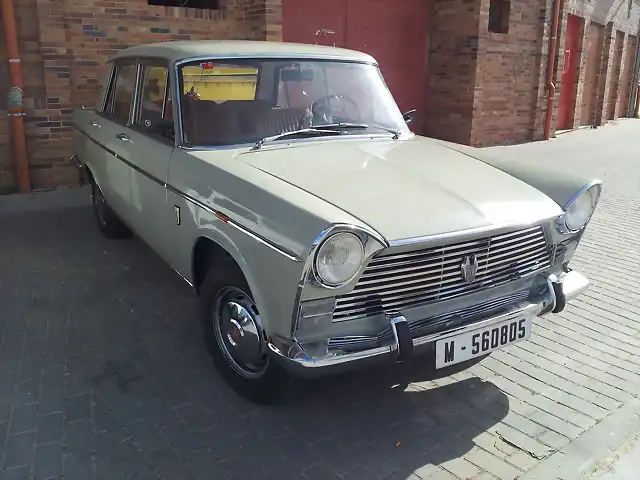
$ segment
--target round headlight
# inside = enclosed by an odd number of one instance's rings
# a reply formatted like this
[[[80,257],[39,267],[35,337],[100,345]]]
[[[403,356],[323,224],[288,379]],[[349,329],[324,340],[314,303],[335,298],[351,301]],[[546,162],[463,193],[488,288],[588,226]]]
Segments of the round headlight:
[[[315,269],[319,279],[322,282],[330,286],[337,286],[345,283],[352,279],[357,273],[361,267],[364,260],[364,248],[362,243],[358,237],[351,233],[338,233],[328,238],[320,247],[316,255],[315,262]]]
[[[583,228],[590,218],[597,202],[597,187],[592,187],[591,189],[587,190],[575,199],[571,205],[567,209],[564,216],[564,220],[569,231],[575,232]]]

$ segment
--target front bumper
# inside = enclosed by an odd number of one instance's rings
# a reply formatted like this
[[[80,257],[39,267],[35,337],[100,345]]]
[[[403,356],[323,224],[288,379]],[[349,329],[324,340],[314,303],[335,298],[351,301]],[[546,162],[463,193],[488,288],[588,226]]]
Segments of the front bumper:
[[[382,345],[357,351],[339,352],[329,351],[322,355],[311,355],[298,343],[272,339],[269,345],[273,360],[278,362],[295,376],[306,377],[321,376],[367,366],[403,361],[416,354],[431,352],[436,341],[520,317],[538,317],[552,312],[557,313],[563,310],[568,302],[582,293],[588,288],[589,280],[578,272],[571,271],[546,277],[548,288],[540,294],[495,313],[478,317],[470,322],[455,328],[414,338],[412,337],[409,324],[400,313],[387,314],[391,334],[387,335]]]

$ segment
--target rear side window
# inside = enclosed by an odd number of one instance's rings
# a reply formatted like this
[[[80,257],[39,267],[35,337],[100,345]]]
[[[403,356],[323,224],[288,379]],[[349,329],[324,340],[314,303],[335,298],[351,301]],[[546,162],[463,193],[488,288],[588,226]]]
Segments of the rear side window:
[[[112,85],[109,92],[104,113],[120,123],[128,123],[136,80],[136,76],[137,68],[135,64],[117,65]]]

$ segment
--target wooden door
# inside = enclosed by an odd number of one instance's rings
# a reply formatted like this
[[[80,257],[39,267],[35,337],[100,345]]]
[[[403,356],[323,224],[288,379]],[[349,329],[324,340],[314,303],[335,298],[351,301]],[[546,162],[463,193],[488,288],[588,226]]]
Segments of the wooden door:
[[[579,71],[580,59],[580,40],[583,20],[579,17],[571,14],[568,17],[565,40],[565,44],[563,68],[561,83],[560,101],[558,114],[557,129],[569,129],[573,128],[574,114],[576,102],[577,84],[577,79]]]

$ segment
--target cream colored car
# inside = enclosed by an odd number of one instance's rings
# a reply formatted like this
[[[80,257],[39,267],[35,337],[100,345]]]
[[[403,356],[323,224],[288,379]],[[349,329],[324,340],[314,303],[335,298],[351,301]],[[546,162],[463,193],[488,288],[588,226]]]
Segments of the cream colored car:
[[[564,309],[567,302],[588,288],[588,280],[568,266],[602,191],[600,181],[521,166],[517,159],[501,163],[485,158],[478,150],[414,135],[407,126],[412,113],[401,114],[373,58],[362,53],[320,46],[238,41],[155,43],[122,50],[111,62],[99,106],[75,111],[75,157],[90,183],[98,226],[108,238],[123,238],[135,232],[200,294],[202,327],[217,369],[238,392],[257,402],[272,402],[282,393],[290,377],[323,375],[351,368],[409,360],[415,354],[424,365],[446,372],[452,364],[462,369],[495,350],[529,338],[535,318]]]

